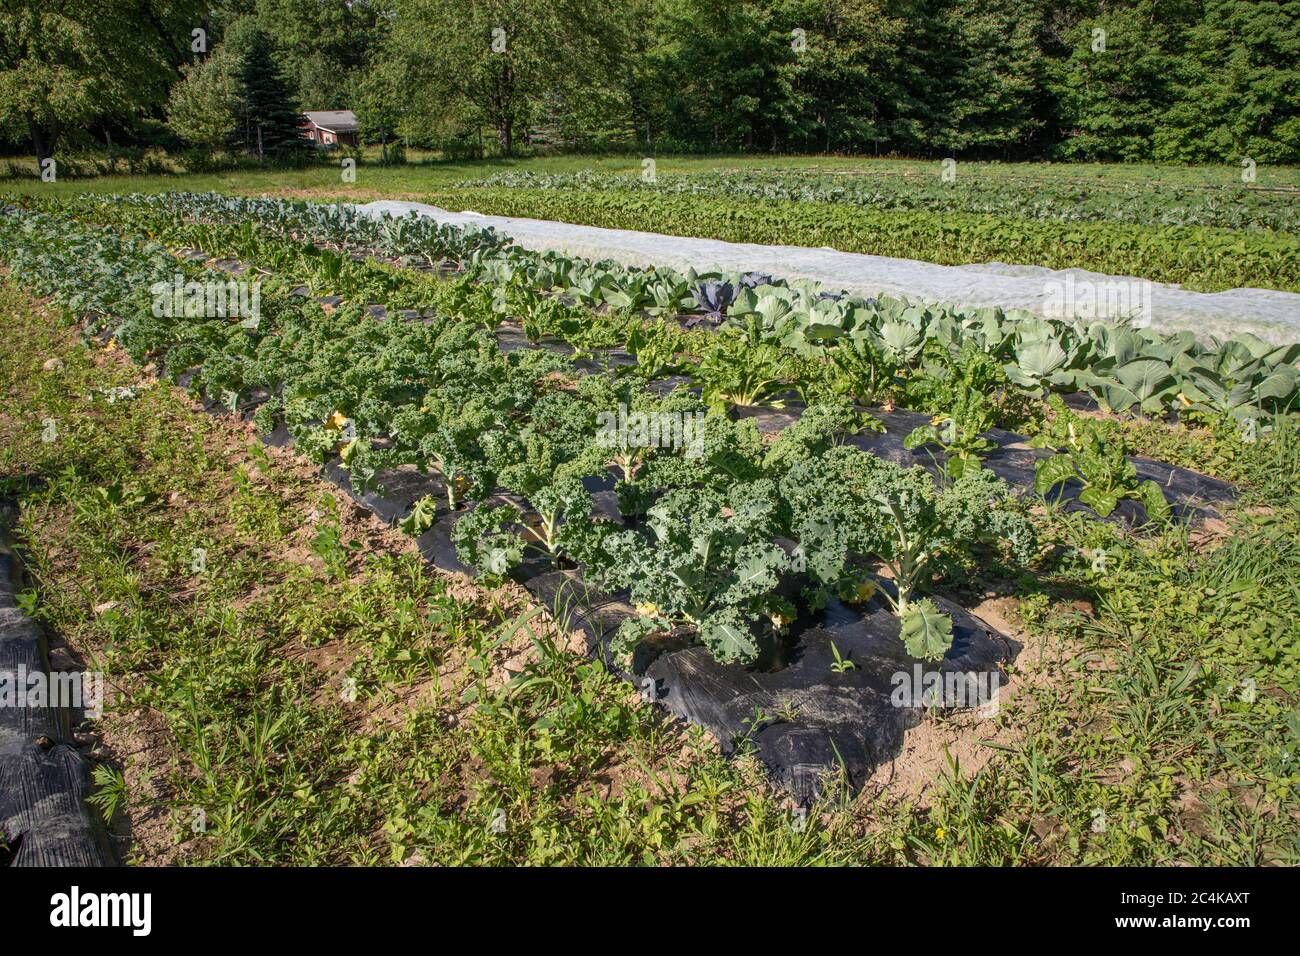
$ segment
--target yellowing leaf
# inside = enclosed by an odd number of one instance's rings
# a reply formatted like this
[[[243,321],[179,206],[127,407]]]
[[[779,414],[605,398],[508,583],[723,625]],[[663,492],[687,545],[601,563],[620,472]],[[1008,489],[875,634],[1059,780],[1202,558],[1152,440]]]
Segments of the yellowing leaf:
[[[878,585],[873,581],[868,581],[860,583],[848,598],[846,598],[846,603],[853,605],[867,604],[874,597],[878,590]]]

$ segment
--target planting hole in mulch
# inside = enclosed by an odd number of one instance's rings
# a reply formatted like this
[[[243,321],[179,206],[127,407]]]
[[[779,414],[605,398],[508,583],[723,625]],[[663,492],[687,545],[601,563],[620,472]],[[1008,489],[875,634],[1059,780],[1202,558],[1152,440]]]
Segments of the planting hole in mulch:
[[[775,783],[788,789],[801,807],[814,803],[830,776],[842,773],[849,789],[856,792],[878,766],[894,758],[901,750],[904,732],[919,723],[926,707],[995,709],[998,690],[1005,681],[1003,668],[1018,656],[1021,645],[954,603],[936,597],[936,602],[953,620],[953,645],[941,661],[926,664],[910,657],[902,645],[897,616],[877,602],[860,609],[832,601],[825,611],[796,631],[785,650],[783,665],[769,670],[721,664],[704,647],[669,636],[641,643],[628,670],[609,658],[609,640],[622,621],[638,613],[626,600],[601,593],[583,582],[575,571],[555,571],[529,579],[524,585],[566,628],[583,633],[590,652],[634,684],[646,700],[660,703],[673,715],[711,731],[728,754],[748,740]]]

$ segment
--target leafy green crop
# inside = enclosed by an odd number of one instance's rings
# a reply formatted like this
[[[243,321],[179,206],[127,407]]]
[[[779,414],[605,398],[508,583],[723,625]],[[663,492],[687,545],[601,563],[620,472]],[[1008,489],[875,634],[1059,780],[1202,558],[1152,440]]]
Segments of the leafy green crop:
[[[493,327],[513,308],[534,336],[551,327],[581,351],[624,344],[639,323],[634,310],[643,307],[656,316],[692,309],[739,329],[750,344],[771,343],[805,361],[824,353],[839,370],[839,376],[815,375],[807,386],[809,395],[847,394],[873,402],[914,379],[933,341],[956,353],[971,344],[1002,363],[1007,380],[1028,391],[1083,389],[1112,411],[1159,415],[1184,409],[1226,411],[1240,418],[1288,410],[1297,402],[1299,346],[1275,350],[1249,335],[1205,347],[1190,333],[1164,335],[1114,322],[1044,320],[1025,313],[928,307],[891,298],[868,299],[757,274],[677,273],[527,251],[490,233],[417,225],[404,218],[404,242],[425,242],[436,248],[427,258],[454,256],[463,281],[454,284],[448,312]],[[267,242],[243,220],[255,215],[271,229],[291,236],[308,235],[326,251],[315,251],[309,274],[335,269],[336,260],[320,261],[329,248],[375,250],[392,255],[384,218],[369,219],[345,208],[205,195],[168,194],[143,197],[78,197],[67,206],[83,216],[113,219],[165,235],[226,222],[225,237],[241,248],[265,249]],[[805,388],[794,379],[801,367],[759,350],[753,366],[724,362],[697,370],[713,404],[771,402],[786,387]],[[338,282],[355,295],[387,297],[404,295],[395,273],[347,261],[338,267]],[[1223,240],[1224,262],[1242,263],[1252,243],[1279,246],[1260,253],[1266,262],[1300,261],[1300,247],[1285,253],[1286,238],[1250,235]],[[625,321],[587,314],[579,319],[543,301],[562,293],[591,307],[607,304]],[[1163,235],[1149,243],[1119,242],[1125,250],[1149,247],[1163,255],[1188,243]],[[1072,266],[1097,245],[1094,237],[1069,235],[1083,247],[1063,246]],[[1119,271],[1153,275],[1153,270],[1137,266]]]
[[[519,511],[508,505],[479,505],[457,520],[452,531],[452,541],[459,559],[482,576],[502,579],[523,560],[524,546],[520,536],[512,528],[522,520]]]
[[[434,201],[495,215],[523,216],[622,229],[642,229],[650,221],[659,233],[768,244],[794,244],[949,264],[994,261],[1021,263],[1056,269],[1081,268],[1112,275],[1135,275],[1205,291],[1250,286],[1300,292],[1300,240],[1294,232],[1240,231],[1207,225],[1157,225],[1108,221],[1060,223],[965,211],[941,212],[853,207],[824,202],[754,199],[740,205],[730,198],[671,195],[640,195],[624,190],[462,188],[440,191]]]
[[[796,170],[726,169],[682,175],[661,175],[651,182],[635,176],[594,173],[540,175],[525,171],[513,171],[459,184],[462,188],[612,191],[647,193],[655,195],[829,203],[889,211],[925,210],[936,213],[963,212],[1060,223],[1105,222],[1144,225],[1194,225],[1237,229],[1258,228],[1300,233],[1300,214],[1289,197],[1270,194],[1236,185],[1212,189],[1163,182],[1150,184],[1093,182],[1085,185],[1064,181],[1040,180],[1027,189],[1024,183],[997,178],[964,180],[958,189],[938,178],[874,176],[869,179]]]
[[[1095,421],[1073,415],[1059,403],[1053,428],[1036,437],[1032,443],[1038,447],[1057,447],[1061,449],[1056,455],[1037,461],[1035,468],[1035,488],[1038,494],[1047,497],[1050,491],[1073,481],[1083,486],[1078,499],[1102,517],[1108,517],[1123,498],[1136,499],[1144,505],[1150,520],[1164,522],[1171,516],[1171,509],[1159,485],[1152,480],[1138,481],[1135,467],[1128,457],[1128,450],[1121,435]]]
[[[852,594],[868,570],[865,561],[877,560],[888,569],[897,594],[880,591],[902,620],[904,632],[931,657],[943,642],[942,616],[932,607],[918,607],[919,592],[928,587],[933,574],[946,564],[970,558],[972,548],[981,544],[1006,546],[1019,563],[1029,562],[1037,543],[1032,524],[1017,508],[1006,484],[985,470],[968,470],[943,489],[936,488],[933,477],[922,468],[902,469],[851,448],[840,447],[794,466],[781,484],[782,495],[790,506],[790,531],[799,544],[820,595],[835,591]]]
[[[660,632],[688,633],[725,661],[753,663],[793,618],[798,593],[815,610],[831,596],[863,600],[878,572],[892,579],[877,592],[896,611],[908,653],[939,657],[951,640],[951,622],[926,595],[935,579],[996,548],[1023,566],[1035,553],[1033,529],[1003,482],[973,464],[987,447],[981,436],[993,422],[989,396],[1016,387],[1060,388],[1091,375],[1096,389],[1124,387],[1150,408],[1168,399],[1164,376],[1216,375],[1232,390],[1248,380],[1252,399],[1285,402],[1292,351],[1262,349],[1247,338],[1210,350],[1185,336],[1159,337],[1136,330],[1058,323],[984,310],[966,312],[828,294],[808,284],[778,284],[763,276],[689,277],[715,307],[735,291],[721,335],[687,332],[663,321],[646,328],[638,317],[579,318],[580,312],[551,306],[556,290],[634,297],[673,276],[488,245],[468,250],[465,274],[493,277],[489,286],[462,278],[436,293],[449,315],[424,314],[420,322],[373,322],[358,304],[326,309],[270,286],[265,321],[251,329],[222,317],[179,320],[152,315],[137,286],[182,269],[194,276],[213,274],[111,232],[11,208],[0,252],[21,276],[69,302],[66,274],[75,276],[106,290],[94,308],[136,359],[153,361],[200,392],[258,396],[258,427],[286,426],[301,451],[342,461],[357,489],[381,487],[387,470],[403,466],[441,475],[447,508],[480,502],[457,519],[452,539],[462,560],[488,576],[504,577],[530,554],[560,566],[580,565],[594,584],[629,591],[643,612],[620,632],[619,651]],[[844,433],[872,424],[853,407],[853,399],[876,391],[899,395],[943,416],[907,442],[939,442],[954,462],[942,487],[923,468],[903,469],[839,444]],[[704,399],[680,388],[661,398],[647,391],[645,376],[613,370],[574,377],[572,358],[541,348],[502,352],[492,331],[510,312],[523,313],[535,337],[558,334],[583,348],[626,341],[656,373],[697,359]],[[734,421],[704,408],[775,398],[810,366],[826,358],[825,397],[771,442],[749,420]],[[1111,495],[1131,493],[1123,447],[1103,439],[1064,453],[1089,497],[1104,508]],[[289,211],[285,229],[306,218],[342,250],[358,239],[349,218]],[[602,480],[612,468],[623,523],[598,518],[584,479]],[[255,231],[206,222],[215,239],[277,251]],[[423,497],[401,523],[411,535],[426,532],[438,515],[438,503]],[[174,198],[118,211],[144,219],[174,208],[180,230],[197,228]],[[354,262],[339,256],[320,260],[344,282]],[[302,262],[287,253],[288,283],[300,279]],[[220,215],[221,202],[198,202],[198,215]],[[1139,363],[1152,363],[1153,374],[1130,380]],[[398,291],[416,297],[419,284]]]
[[[692,381],[701,388],[703,398],[708,406],[721,411],[733,406],[747,407],[760,406],[783,407],[781,395],[789,389],[788,378],[792,370],[787,355],[774,345],[766,343],[751,344],[739,336],[722,334],[711,343],[692,373]]]
[[[763,638],[791,623],[794,608],[773,594],[781,574],[791,566],[789,556],[775,541],[778,511],[772,484],[762,481],[737,486],[728,494],[696,490],[670,490],[648,512],[642,528],[622,531],[606,530],[587,556],[587,571],[600,586],[628,589],[641,615],[622,624],[612,647],[616,653],[628,654],[648,635],[688,627],[720,662],[749,663],[758,658]]]

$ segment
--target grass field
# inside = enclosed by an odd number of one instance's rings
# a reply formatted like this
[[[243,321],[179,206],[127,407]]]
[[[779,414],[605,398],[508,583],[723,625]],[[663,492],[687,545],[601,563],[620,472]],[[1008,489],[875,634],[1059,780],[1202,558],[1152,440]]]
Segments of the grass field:
[[[15,159],[9,162],[26,173],[2,180],[6,189],[24,192],[40,190],[63,192],[205,190],[257,192],[298,189],[332,189],[335,195],[368,195],[370,190],[415,194],[507,171],[523,171],[541,174],[592,172],[639,175],[644,167],[642,156],[552,155],[527,158],[448,161],[432,158],[386,168],[378,164],[378,152],[372,148],[365,153],[356,184],[343,184],[335,166],[321,166],[300,170],[275,170],[201,174],[179,173],[151,176],[118,175],[69,179],[53,184],[38,181],[34,161]],[[1223,187],[1241,184],[1241,168],[1236,166],[1168,166],[1143,164],[1003,163],[962,161],[960,175],[1014,182],[1075,182],[1109,184],[1158,184]],[[805,156],[670,156],[655,158],[658,174],[673,175],[726,170],[799,170],[854,177],[891,176],[927,177],[940,175],[939,160]],[[1258,166],[1256,184],[1261,187],[1300,187],[1300,166]]]

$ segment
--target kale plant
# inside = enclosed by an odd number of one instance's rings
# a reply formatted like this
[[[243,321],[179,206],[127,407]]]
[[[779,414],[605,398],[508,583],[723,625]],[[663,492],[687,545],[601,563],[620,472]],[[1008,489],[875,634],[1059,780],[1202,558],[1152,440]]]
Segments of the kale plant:
[[[772,483],[760,481],[737,486],[730,494],[694,489],[671,490],[650,508],[643,526],[633,531],[605,528],[587,560],[587,573],[600,587],[629,590],[640,615],[624,622],[613,641],[612,650],[621,655],[630,654],[641,641],[655,633],[686,627],[723,663],[751,663],[759,657],[761,637],[789,625],[794,609],[774,594],[780,575],[792,566],[788,555],[775,541],[778,511]]]
[[[903,469],[853,449],[841,447],[795,465],[782,483],[782,493],[789,505],[788,527],[798,543],[813,582],[813,597],[822,597],[831,590],[843,592],[862,580],[863,569],[855,560],[876,559],[889,570],[897,594],[880,591],[899,617],[907,650],[915,656],[938,659],[951,644],[951,622],[921,596],[935,573],[948,564],[970,558],[972,548],[982,544],[1008,546],[1016,560],[1027,563],[1037,546],[1032,524],[1016,507],[1006,484],[986,470],[970,470],[941,490],[922,467]]]

